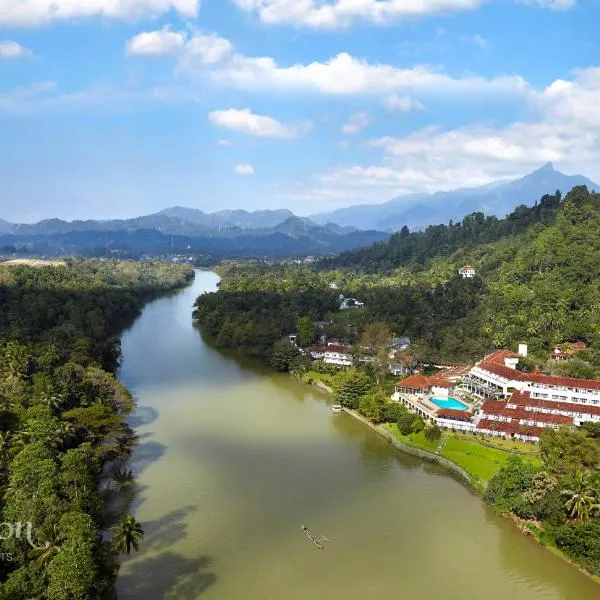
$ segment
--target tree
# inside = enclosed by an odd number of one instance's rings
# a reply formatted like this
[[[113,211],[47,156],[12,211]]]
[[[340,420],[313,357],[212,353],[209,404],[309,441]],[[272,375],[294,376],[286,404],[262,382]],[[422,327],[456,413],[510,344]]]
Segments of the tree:
[[[380,390],[365,394],[359,401],[359,410],[362,414],[373,422],[378,423],[383,420],[385,408],[388,402],[388,398],[386,394]]]
[[[383,417],[386,422],[392,423],[396,423],[401,415],[405,414],[409,411],[404,406],[397,402],[388,402],[385,408]]]
[[[44,531],[37,542],[39,547],[33,548],[29,554],[30,558],[34,559],[35,564],[41,568],[45,569],[53,558],[58,554],[66,538],[64,533],[57,524],[53,524],[48,531]]]
[[[391,334],[386,324],[382,322],[375,322],[367,325],[364,330],[361,339],[361,347],[372,356],[374,360],[373,365],[374,374],[378,385],[382,384],[389,369],[389,357]]]
[[[304,316],[299,318],[297,322],[298,343],[301,347],[305,347],[309,345],[315,340],[316,336],[316,328],[314,324],[312,319],[308,316]]]
[[[85,600],[95,596],[94,591],[98,568],[95,557],[97,549],[97,545],[95,528],[90,516],[83,513],[68,513],[61,518],[59,526],[65,529],[65,539],[60,550],[49,563],[47,568],[48,580],[47,596],[49,600]]]
[[[590,438],[600,439],[600,422],[586,421],[588,422],[582,422],[580,426],[581,430],[585,431]]]
[[[364,396],[371,390],[372,384],[366,375],[354,369],[350,369],[342,374],[339,382],[335,391],[336,398],[342,405],[356,410],[359,406],[360,399]]]
[[[412,430],[413,433],[418,433],[424,430],[425,428],[425,423],[424,419],[420,416],[416,415],[413,421]]]
[[[293,363],[300,354],[299,353],[298,348],[287,339],[281,339],[274,345],[270,361],[272,366],[279,371],[288,371]]]
[[[442,432],[440,428],[435,424],[425,428],[424,435],[426,439],[432,442],[441,439]]]
[[[398,429],[402,435],[409,435],[413,432],[413,428],[416,416],[415,414],[408,412],[401,415],[398,419]]]
[[[132,547],[136,552],[139,548],[139,543],[144,536],[144,532],[140,523],[131,515],[127,515],[122,518],[118,524],[113,530],[114,534],[113,539],[113,546],[116,552],[130,554]]]
[[[557,430],[550,428],[545,428],[539,441],[541,457],[550,472],[562,476],[575,473],[579,469],[594,468],[600,461],[600,447],[594,439],[588,437],[585,432],[574,430],[568,427],[562,427]]]
[[[534,479],[539,469],[531,464],[524,461],[521,456],[513,454],[507,460],[498,473],[489,481],[485,494],[485,499],[488,503],[493,504],[503,511],[510,512],[519,511],[524,501],[523,497],[523,493],[527,491],[532,487]]]
[[[590,515],[600,510],[600,500],[593,485],[591,476],[589,472],[580,469],[574,474],[572,488],[563,490],[562,494],[568,498],[565,504],[565,507],[571,517],[576,519],[581,522],[585,522],[589,519]]]

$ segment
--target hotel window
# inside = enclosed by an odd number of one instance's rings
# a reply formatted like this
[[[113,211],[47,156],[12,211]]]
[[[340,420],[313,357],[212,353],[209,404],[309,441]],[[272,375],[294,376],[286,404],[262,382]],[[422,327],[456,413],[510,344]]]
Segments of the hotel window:
[[[559,396],[557,395],[552,395],[552,400],[558,400],[559,398]]]

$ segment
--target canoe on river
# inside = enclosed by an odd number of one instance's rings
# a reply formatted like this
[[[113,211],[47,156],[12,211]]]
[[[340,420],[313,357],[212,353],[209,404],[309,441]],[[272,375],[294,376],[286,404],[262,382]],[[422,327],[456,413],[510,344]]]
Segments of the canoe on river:
[[[302,525],[302,529],[308,538],[317,548],[322,549],[323,549],[323,546],[311,533],[304,525]]]

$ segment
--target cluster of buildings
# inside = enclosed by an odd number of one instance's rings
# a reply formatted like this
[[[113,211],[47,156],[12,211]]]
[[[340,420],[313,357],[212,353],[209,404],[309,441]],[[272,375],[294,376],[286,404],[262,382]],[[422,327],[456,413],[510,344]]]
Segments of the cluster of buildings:
[[[430,421],[444,427],[499,437],[519,439],[525,441],[538,441],[544,428],[556,428],[562,425],[579,425],[586,421],[600,422],[600,381],[523,372],[517,369],[520,358],[527,355],[527,344],[519,344],[519,353],[503,350],[492,353],[471,368],[464,367],[456,378],[456,371],[444,370],[432,377],[414,375],[397,382],[393,398]],[[465,398],[475,398],[477,402],[468,402]]]
[[[359,301],[355,298],[350,297],[346,297],[341,293],[339,297],[340,303],[340,310],[345,310],[364,307],[364,302]]]
[[[320,360],[327,364],[342,367],[350,367],[357,362],[362,363],[374,362],[374,358],[369,353],[367,349],[359,350],[352,347],[347,339],[329,338],[325,336],[321,336],[319,344],[310,347],[305,351],[309,357],[314,360]],[[410,369],[404,362],[400,363],[396,361],[396,357],[410,345],[410,339],[406,337],[398,337],[390,340],[390,373],[403,375]],[[291,335],[289,340],[295,343],[296,339],[296,335]]]

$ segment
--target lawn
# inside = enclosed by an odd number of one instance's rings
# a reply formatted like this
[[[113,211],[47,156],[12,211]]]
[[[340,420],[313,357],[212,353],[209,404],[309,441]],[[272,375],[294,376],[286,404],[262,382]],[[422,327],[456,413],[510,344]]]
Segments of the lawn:
[[[436,451],[442,439],[431,441],[425,438],[423,431],[416,433],[412,433],[407,436],[403,435],[399,432],[397,424],[393,423],[394,424],[386,424],[385,427],[390,431],[402,442],[408,445],[423,449],[432,452]]]
[[[538,455],[539,453],[539,448],[537,444],[530,443],[507,439],[499,438],[491,438],[486,436],[482,439],[479,437],[475,437],[471,434],[457,432],[453,434],[456,438],[468,441],[473,441],[485,446],[495,448],[509,452],[517,452],[521,454]]]
[[[493,440],[482,443],[471,436],[458,433],[444,433],[442,440],[431,441],[426,439],[423,431],[405,436],[400,433],[396,424],[385,424],[384,427],[390,431],[403,443],[434,453],[441,447],[440,454],[462,468],[474,478],[476,487],[482,490],[514,451],[520,452],[524,460],[537,465],[541,464],[536,446],[507,440]],[[488,447],[487,443],[493,443],[506,449]]]
[[[507,460],[511,452],[488,447],[475,441],[468,440],[461,436],[449,435],[442,453],[447,458],[456,464],[461,467],[471,475],[479,480],[485,486]],[[535,455],[529,456],[525,455],[524,460],[536,464],[541,464],[540,459]]]

